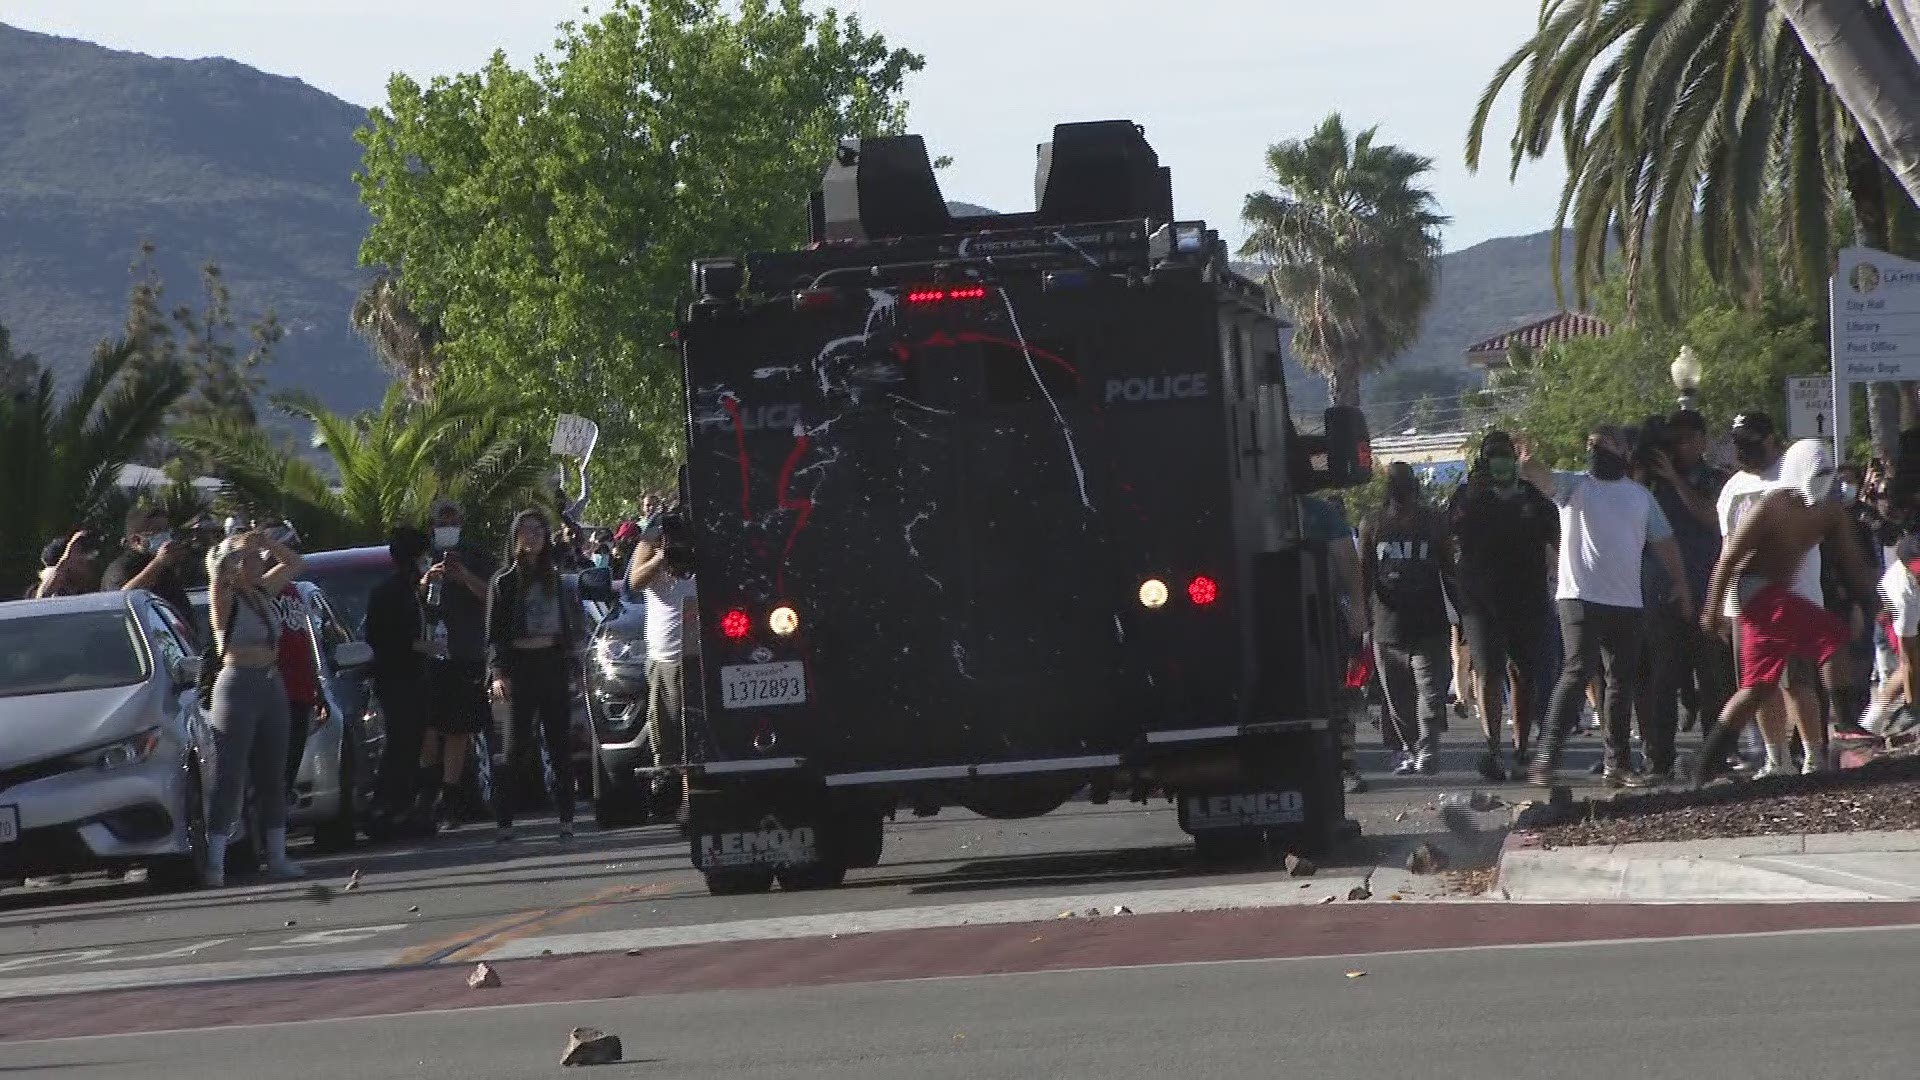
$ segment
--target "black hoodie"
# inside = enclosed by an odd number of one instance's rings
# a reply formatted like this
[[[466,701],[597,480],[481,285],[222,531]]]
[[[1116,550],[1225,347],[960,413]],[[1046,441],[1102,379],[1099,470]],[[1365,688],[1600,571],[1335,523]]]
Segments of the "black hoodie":
[[[486,634],[489,668],[499,670],[515,639],[525,637],[522,597],[531,576],[544,575],[558,600],[561,630],[556,648],[571,660],[577,660],[576,652],[580,635],[578,606],[570,602],[557,563],[551,528],[539,510],[528,509],[518,513],[510,527],[501,570],[493,577],[489,592]],[[547,531],[547,542],[530,572],[524,572],[514,548],[521,523],[529,519],[537,520]]]

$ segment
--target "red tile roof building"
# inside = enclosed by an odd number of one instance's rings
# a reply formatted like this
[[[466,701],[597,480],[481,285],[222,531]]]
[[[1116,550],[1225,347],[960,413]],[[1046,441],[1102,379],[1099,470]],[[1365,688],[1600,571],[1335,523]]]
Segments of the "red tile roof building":
[[[1469,346],[1465,357],[1471,365],[1485,369],[1507,366],[1509,349],[1515,344],[1533,350],[1553,343],[1584,337],[1604,337],[1611,333],[1611,327],[1601,319],[1588,314],[1562,311],[1533,321]]]

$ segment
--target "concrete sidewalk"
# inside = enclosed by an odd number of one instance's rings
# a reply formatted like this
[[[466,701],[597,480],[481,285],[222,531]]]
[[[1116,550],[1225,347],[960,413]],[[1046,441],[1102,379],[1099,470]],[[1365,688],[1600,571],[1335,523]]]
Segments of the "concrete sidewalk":
[[[1520,901],[1677,903],[1711,901],[1920,900],[1920,830],[1773,836],[1595,846],[1543,847],[1535,834],[1517,832],[1509,836],[1500,856],[1497,881],[1490,897]]]

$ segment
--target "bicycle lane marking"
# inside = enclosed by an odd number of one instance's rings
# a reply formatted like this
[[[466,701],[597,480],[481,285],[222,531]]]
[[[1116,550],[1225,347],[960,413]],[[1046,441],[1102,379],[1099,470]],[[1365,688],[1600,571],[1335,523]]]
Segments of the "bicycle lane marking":
[[[573,902],[522,912],[403,950],[391,965],[396,967],[417,966],[474,959],[508,943],[556,929],[588,916],[597,910],[625,901],[661,895],[671,890],[667,883],[610,887]]]

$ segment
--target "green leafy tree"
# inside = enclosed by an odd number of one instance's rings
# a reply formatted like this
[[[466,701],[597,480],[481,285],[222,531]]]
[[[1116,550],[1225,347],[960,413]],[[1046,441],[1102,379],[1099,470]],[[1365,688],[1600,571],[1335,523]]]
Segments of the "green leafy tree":
[[[183,423],[172,434],[183,447],[207,460],[225,486],[224,498],[254,516],[284,517],[293,521],[310,547],[322,548],[381,543],[396,523],[425,523],[432,502],[443,495],[461,503],[476,534],[503,531],[512,514],[530,503],[550,500],[552,460],[545,447],[525,437],[514,425],[515,407],[468,386],[446,386],[427,403],[411,402],[397,383],[378,409],[352,416],[330,412],[309,399],[280,398],[279,407],[314,426],[316,445],[327,453],[338,477],[337,483],[317,464],[282,445],[261,428],[222,416]]]
[[[923,62],[831,10],[814,13],[797,0],[618,0],[601,19],[562,27],[554,54],[518,71],[499,53],[481,71],[421,84],[399,75],[359,136],[365,152],[358,183],[375,221],[360,255],[401,274],[411,310],[439,329],[442,368],[537,403],[526,423],[542,426],[564,410],[596,419],[603,432],[596,494],[603,510],[669,478],[682,453],[679,373],[667,344],[675,305],[694,257],[796,245],[804,239],[807,198],[838,139],[898,131],[903,120],[902,81]]]
[[[1276,143],[1267,150],[1266,163],[1275,190],[1248,194],[1242,215],[1251,232],[1239,253],[1258,259],[1265,267],[1269,286],[1296,325],[1292,350],[1306,366],[1327,378],[1333,404],[1359,406],[1362,374],[1385,365],[1417,336],[1421,317],[1432,299],[1440,247],[1439,229],[1448,220],[1436,212],[1434,196],[1418,182],[1432,169],[1432,160],[1376,140],[1377,129],[1370,128],[1350,136],[1339,114],[1332,114],[1306,139]]]
[[[1667,369],[1683,345],[1692,345],[1706,370],[1698,402],[1712,432],[1724,431],[1736,413],[1757,408],[1785,422],[1785,379],[1822,373],[1827,367],[1827,345],[1820,311],[1797,289],[1777,285],[1768,289],[1757,304],[1744,302],[1707,280],[1704,270],[1697,267],[1693,310],[1675,323],[1647,320],[1623,325],[1609,336],[1556,343],[1533,353],[1509,378],[1526,387],[1523,403],[1507,422],[1529,435],[1551,463],[1572,467],[1583,459],[1586,434],[1598,423],[1637,424],[1649,415],[1670,413],[1677,402]],[[1602,289],[1602,316],[1620,318],[1627,302],[1623,283]]]
[[[132,337],[101,345],[78,381],[62,396],[51,371],[40,369],[0,400],[0,507],[0,579],[6,589],[24,591],[39,570],[39,551],[46,542],[84,526],[117,537],[124,521],[125,501],[117,487],[120,470],[163,431],[169,411],[189,390],[189,379],[179,367],[138,363],[148,343]]]

